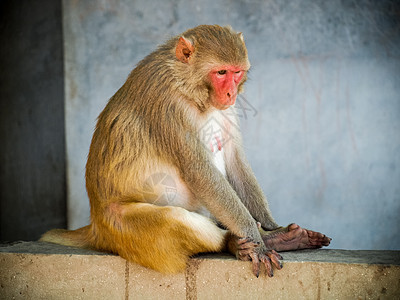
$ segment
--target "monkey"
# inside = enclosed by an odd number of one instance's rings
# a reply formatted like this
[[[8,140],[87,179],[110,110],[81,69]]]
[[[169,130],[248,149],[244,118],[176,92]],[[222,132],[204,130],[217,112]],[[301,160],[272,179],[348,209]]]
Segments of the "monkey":
[[[242,33],[234,31],[230,26],[200,25],[168,40],[138,63],[122,86],[111,98],[99,116],[90,146],[86,167],[86,186],[90,204],[90,224],[77,230],[53,229],[43,235],[41,241],[98,250],[117,254],[127,260],[164,273],[175,273],[184,270],[189,258],[199,253],[228,251],[241,260],[251,261],[252,272],[258,277],[263,264],[268,276],[273,276],[273,269],[282,269],[282,256],[276,251],[284,251],[329,246],[331,239],[321,233],[305,229],[293,223],[285,227],[279,226],[272,217],[267,200],[244,154],[238,120],[234,105],[238,95],[242,93],[250,67],[247,50]]]

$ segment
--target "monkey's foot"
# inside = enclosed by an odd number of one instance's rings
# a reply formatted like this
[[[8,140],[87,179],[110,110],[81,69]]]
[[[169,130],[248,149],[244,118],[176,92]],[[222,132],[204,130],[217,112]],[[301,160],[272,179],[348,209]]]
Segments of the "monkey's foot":
[[[236,240],[236,244],[237,250],[236,255],[239,260],[249,261],[250,259],[252,262],[252,269],[255,276],[259,277],[261,263],[265,266],[267,275],[272,278],[273,274],[272,266],[274,266],[278,269],[282,269],[282,265],[281,260],[284,258],[275,251],[273,250],[266,250],[263,254],[263,251],[260,252],[260,244],[252,241],[246,238],[240,238]]]
[[[302,228],[298,225],[293,223],[286,227],[278,229],[274,231],[261,231],[262,238],[265,244],[268,249],[274,249],[277,251],[286,251],[304,249],[311,249],[320,248],[323,246],[328,246],[332,239],[319,232],[317,232]]]

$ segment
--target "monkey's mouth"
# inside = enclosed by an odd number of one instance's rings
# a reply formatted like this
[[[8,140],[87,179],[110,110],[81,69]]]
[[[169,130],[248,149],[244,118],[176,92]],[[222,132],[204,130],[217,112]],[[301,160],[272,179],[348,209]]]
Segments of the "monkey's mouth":
[[[233,94],[227,93],[227,95],[226,100],[222,103],[221,104],[227,108],[235,104],[237,96],[236,92],[235,94]]]
[[[213,106],[218,109],[221,110],[225,110],[229,108],[230,107],[235,104],[236,98],[234,99],[230,99],[228,100],[224,103],[223,103],[216,101],[213,102]]]

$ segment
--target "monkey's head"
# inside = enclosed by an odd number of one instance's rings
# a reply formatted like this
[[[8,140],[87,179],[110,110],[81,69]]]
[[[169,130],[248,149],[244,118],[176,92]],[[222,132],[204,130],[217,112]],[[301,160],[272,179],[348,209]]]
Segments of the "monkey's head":
[[[175,54],[182,71],[184,71],[187,77],[186,83],[190,85],[192,90],[197,90],[197,95],[200,89],[204,89],[199,93],[208,95],[203,101],[207,101],[216,108],[223,110],[234,104],[238,93],[242,91],[243,85],[247,78],[247,72],[250,67],[247,52],[242,33],[235,32],[229,27],[222,27],[215,25],[201,25],[185,32],[175,40]]]

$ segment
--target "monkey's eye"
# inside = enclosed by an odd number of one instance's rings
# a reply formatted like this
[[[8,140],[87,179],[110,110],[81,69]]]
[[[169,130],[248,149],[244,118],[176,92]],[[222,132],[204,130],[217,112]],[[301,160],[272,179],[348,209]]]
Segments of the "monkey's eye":
[[[225,75],[227,71],[225,70],[221,70],[217,72],[219,75]]]
[[[238,74],[241,73],[241,70],[237,71],[234,73]]]

